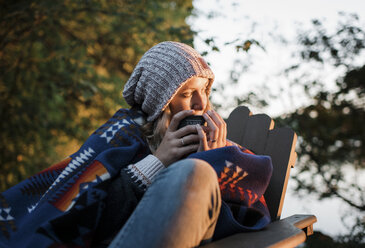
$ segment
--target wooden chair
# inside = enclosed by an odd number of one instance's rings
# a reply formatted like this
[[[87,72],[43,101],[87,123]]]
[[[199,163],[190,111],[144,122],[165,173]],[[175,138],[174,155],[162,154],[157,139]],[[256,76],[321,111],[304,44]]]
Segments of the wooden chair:
[[[274,122],[269,116],[262,114],[252,115],[250,111],[247,107],[241,106],[234,109],[227,120],[228,138],[229,139],[247,148],[257,154],[271,156],[273,165],[273,174],[270,182],[265,194],[265,198],[269,209],[272,221],[265,229],[257,232],[241,233],[226,238],[209,244],[203,247],[211,248],[226,247],[294,247],[304,242],[307,236],[313,234],[313,225],[317,220],[314,215],[294,215],[284,219],[280,219],[282,209],[291,167],[294,167],[296,160],[295,144],[296,146],[297,136],[293,130],[286,127],[274,128]]]

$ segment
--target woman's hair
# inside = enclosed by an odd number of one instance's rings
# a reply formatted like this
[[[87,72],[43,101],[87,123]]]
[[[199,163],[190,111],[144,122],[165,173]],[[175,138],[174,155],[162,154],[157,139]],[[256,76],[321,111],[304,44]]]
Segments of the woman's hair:
[[[167,129],[170,124],[172,116],[171,117],[171,112],[169,106],[167,106],[165,110],[162,113],[156,120],[152,122],[148,122],[142,126],[142,131],[146,138],[149,145],[149,147],[152,153],[154,153],[157,149],[162,141]],[[205,112],[211,109],[212,109],[212,105],[208,99],[206,110],[205,108],[204,112]]]

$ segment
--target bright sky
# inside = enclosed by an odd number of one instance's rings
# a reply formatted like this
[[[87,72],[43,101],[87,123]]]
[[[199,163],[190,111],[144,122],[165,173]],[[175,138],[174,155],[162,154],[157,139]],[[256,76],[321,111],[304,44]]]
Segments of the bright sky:
[[[334,28],[339,17],[338,12],[355,13],[359,16],[361,21],[365,22],[365,0],[308,0],[304,1],[290,0],[257,0],[253,1],[243,0],[194,0],[194,6],[197,10],[197,17],[187,20],[194,30],[198,32],[199,37],[195,39],[195,47],[200,52],[205,51],[206,47],[202,41],[206,38],[215,37],[216,45],[221,49],[221,53],[212,53],[208,55],[207,59],[216,75],[216,84],[223,84],[228,81],[230,68],[232,69],[233,61],[238,58],[251,65],[240,79],[238,86],[233,87],[228,94],[237,94],[237,92],[246,92],[264,82],[269,82],[273,84],[272,92],[281,87],[288,87],[287,80],[281,77],[277,77],[278,73],[292,61],[291,52],[291,46],[276,46],[273,41],[281,35],[289,41],[293,41],[298,27],[309,27],[311,18],[321,19],[327,27]],[[284,205],[283,217],[298,213],[316,214],[319,222],[313,227],[327,234],[334,235],[346,232],[347,228],[342,225],[340,217],[344,212],[349,209],[347,205],[336,200],[330,200],[319,202],[313,197],[306,199],[299,199],[289,188]],[[242,53],[237,55],[236,51],[231,47],[225,47],[223,43],[235,40],[237,37],[242,40],[255,39],[265,47],[266,51],[258,48],[253,48],[249,55]],[[294,96],[295,102],[291,102],[285,94],[277,105],[264,111],[272,116],[280,113],[284,110],[297,107],[309,99],[304,98],[299,94]],[[342,71],[332,72],[323,71],[324,75],[333,75],[326,80],[332,81],[340,75]],[[207,14],[213,12],[217,17],[208,20],[203,13]],[[212,96],[219,98],[221,93]],[[222,103],[226,100],[223,96]],[[250,110],[257,113],[255,109]],[[258,25],[253,26],[254,22]]]
[[[188,20],[195,31],[198,31],[198,36],[195,40],[195,46],[198,51],[202,52],[207,49],[203,41],[206,38],[214,37],[217,46],[221,49],[220,53],[211,53],[206,57],[216,75],[215,85],[228,83],[229,79],[229,72],[235,59],[239,59],[249,65],[249,70],[242,75],[239,82],[238,88],[225,89],[225,94],[237,94],[237,92],[246,92],[259,87],[264,81],[276,86],[272,89],[274,93],[282,88],[288,88],[287,79],[276,76],[294,60],[291,56],[294,44],[286,46],[278,44],[277,40],[282,36],[289,41],[294,41],[297,29],[301,27],[309,27],[311,19],[316,18],[322,20],[327,27],[334,28],[339,17],[338,12],[357,13],[364,22],[365,14],[365,0],[313,0],[301,1],[277,0],[273,1],[265,0],[248,1],[244,0],[194,0],[194,6],[197,10],[197,17]],[[300,91],[294,95],[295,102],[285,96],[268,110],[270,115],[277,115],[288,109],[299,107],[307,100]],[[247,39],[256,39],[265,47],[265,51],[257,47],[252,48],[249,54],[242,52],[237,54],[233,46],[224,46],[224,43],[234,40],[238,38],[243,41]],[[336,73],[331,72],[325,73],[327,80],[333,82],[343,71],[336,71]],[[225,96],[221,98],[221,93],[213,95],[220,102],[225,102]],[[210,19],[206,18],[207,13],[215,13],[215,18]],[[256,108],[251,110],[255,112]]]

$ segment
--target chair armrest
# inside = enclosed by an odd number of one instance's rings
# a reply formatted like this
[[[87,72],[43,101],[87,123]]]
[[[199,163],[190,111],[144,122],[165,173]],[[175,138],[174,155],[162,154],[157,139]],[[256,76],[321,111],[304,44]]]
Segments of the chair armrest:
[[[306,240],[307,235],[311,235],[313,232],[313,225],[318,219],[313,215],[294,215],[283,219],[272,222],[264,229],[260,231],[256,232],[239,233],[231,236],[208,244],[203,247],[208,248],[235,247],[294,247],[302,243]]]

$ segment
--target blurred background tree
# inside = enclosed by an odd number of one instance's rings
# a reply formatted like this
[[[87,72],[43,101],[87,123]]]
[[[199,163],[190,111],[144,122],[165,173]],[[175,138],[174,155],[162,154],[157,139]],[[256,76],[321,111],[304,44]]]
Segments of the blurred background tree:
[[[365,29],[361,24],[357,15],[343,13],[335,31],[329,31],[320,20],[313,20],[311,29],[301,32],[298,38],[301,48],[295,56],[301,57],[301,62],[292,66],[284,73],[297,75],[292,83],[300,84],[306,94],[311,101],[309,105],[302,107],[291,113],[284,114],[278,120],[294,128],[300,135],[300,139],[298,151],[299,157],[299,164],[296,175],[292,178],[296,181],[296,191],[303,194],[316,194],[321,199],[335,197],[341,200],[362,214],[358,216],[354,226],[349,227],[349,233],[340,237],[340,244],[344,247],[355,247],[365,244],[365,196],[364,183],[357,175],[357,171],[365,170],[365,64],[358,59],[365,56]],[[342,70],[343,74],[335,80],[334,88],[318,78],[312,78],[311,71],[315,68],[325,70],[325,67],[331,67],[334,71]],[[355,171],[354,176],[348,177],[349,169]]]
[[[157,1],[137,0],[107,0],[13,1],[0,0],[0,141],[0,190],[2,191],[40,170],[45,168],[77,149],[77,144],[87,138],[94,128],[101,124],[121,106],[127,107],[121,96],[123,86],[142,54],[153,45],[164,40],[176,40],[192,45],[193,39],[193,32],[184,20],[192,13],[192,1],[178,0],[161,0]]]
[[[350,165],[357,169],[365,169],[365,128],[364,124],[365,116],[365,64],[357,64],[356,57],[365,55],[365,31],[360,26],[356,26],[357,16],[353,15],[346,15],[335,32],[331,33],[325,29],[320,21],[314,20],[312,29],[300,34],[299,41],[303,49],[299,51],[302,63],[291,66],[285,73],[297,73],[295,84],[300,84],[311,101],[309,105],[298,109],[294,112],[282,115],[281,120],[295,129],[301,134],[301,140],[299,150],[301,167],[295,179],[298,184],[297,190],[304,190],[308,193],[318,193],[321,199],[335,195],[358,210],[365,211],[365,193],[354,180],[349,181],[345,179],[343,169],[346,165]],[[344,71],[344,76],[337,78],[334,89],[319,79],[308,79],[308,69],[303,69],[310,64],[312,68],[318,67],[312,63],[329,66],[330,65],[335,69]],[[357,192],[349,192],[349,188],[354,190]],[[343,184],[346,180],[350,184]],[[318,183],[322,187],[315,187]],[[310,178],[306,175],[310,173]]]

